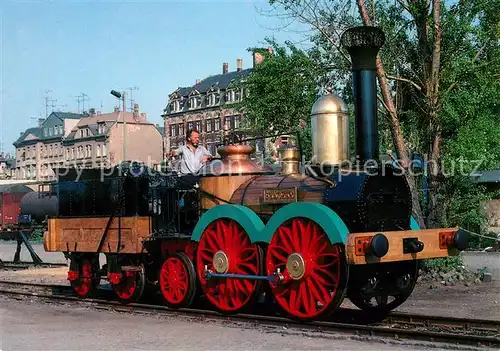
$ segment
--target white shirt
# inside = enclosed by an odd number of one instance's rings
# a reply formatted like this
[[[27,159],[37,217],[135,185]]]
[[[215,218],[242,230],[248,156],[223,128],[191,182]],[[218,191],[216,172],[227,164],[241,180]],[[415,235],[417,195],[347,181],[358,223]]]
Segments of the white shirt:
[[[182,155],[180,166],[180,174],[196,174],[203,166],[202,157],[211,155],[207,149],[204,146],[200,145],[196,148],[194,152],[186,145],[184,145],[175,150],[176,155]]]

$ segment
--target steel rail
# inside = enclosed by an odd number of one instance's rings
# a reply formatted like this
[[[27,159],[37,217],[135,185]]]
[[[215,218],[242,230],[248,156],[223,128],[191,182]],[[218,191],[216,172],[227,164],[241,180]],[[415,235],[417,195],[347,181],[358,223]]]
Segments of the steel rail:
[[[391,313],[382,321],[383,325],[366,325],[349,322],[316,321],[306,322],[298,321],[284,317],[255,314],[239,314],[227,315],[220,312],[206,309],[188,308],[171,309],[165,306],[139,303],[122,304],[118,301],[94,298],[82,299],[72,295],[47,294],[22,291],[7,290],[0,288],[0,293],[10,295],[32,296],[56,300],[73,301],[88,304],[93,306],[97,305],[124,312],[143,312],[170,313],[197,316],[208,316],[222,318],[231,321],[254,322],[258,321],[261,326],[266,325],[276,327],[291,326],[301,329],[325,333],[337,332],[360,336],[364,335],[372,337],[388,337],[398,340],[423,341],[456,345],[466,345],[478,347],[485,347],[500,348],[500,321],[465,319],[460,318],[417,315],[402,313]],[[0,281],[0,285],[6,285],[28,287],[34,287],[71,292],[71,286],[7,281]],[[408,323],[413,327],[416,322],[427,327],[431,326],[437,326],[448,329],[437,331],[410,329],[403,326]],[[495,335],[468,334],[463,331],[474,331],[474,329]],[[449,330],[450,325],[461,329],[453,332]],[[357,310],[338,309],[344,313]],[[399,328],[393,325],[400,323]]]
[[[17,261],[19,262],[7,261],[2,261],[2,264],[0,264],[0,270],[5,269],[16,269],[14,268],[23,269],[27,269],[32,267],[35,268],[41,268],[62,267],[66,267],[69,265],[66,263],[50,263],[44,262],[40,263],[32,262]]]

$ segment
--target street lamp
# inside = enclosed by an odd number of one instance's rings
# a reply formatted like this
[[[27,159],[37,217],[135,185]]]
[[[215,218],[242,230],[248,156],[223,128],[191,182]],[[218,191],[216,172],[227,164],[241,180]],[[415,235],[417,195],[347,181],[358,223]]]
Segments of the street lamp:
[[[126,161],[126,120],[125,116],[126,108],[126,93],[124,92],[121,93],[115,90],[111,90],[110,94],[114,96],[117,98],[122,100],[123,102],[123,110],[122,114],[123,126],[122,132],[123,144],[123,158],[122,162]]]

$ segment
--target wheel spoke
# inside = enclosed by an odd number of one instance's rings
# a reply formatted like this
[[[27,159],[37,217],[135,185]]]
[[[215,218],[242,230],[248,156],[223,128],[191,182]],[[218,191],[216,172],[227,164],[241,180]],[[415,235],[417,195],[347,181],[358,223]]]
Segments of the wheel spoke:
[[[340,253],[338,244],[331,245],[326,234],[317,223],[308,219],[294,218],[282,224],[276,231],[269,245],[266,256],[267,268],[267,274],[272,275],[278,267],[292,280],[283,282],[276,287],[271,288],[274,296],[278,304],[289,313],[296,317],[304,319],[311,319],[326,315],[330,313],[341,304],[346,286],[346,276],[343,272],[347,269],[345,261]]]
[[[214,228],[214,232],[206,230],[201,236],[197,252],[197,271],[201,286],[208,300],[221,311],[232,312],[242,309],[252,301],[257,289],[259,282],[254,280],[240,280],[225,278],[214,278],[207,281],[203,275],[205,265],[212,271],[217,269],[221,272],[249,275],[259,275],[261,268],[261,255],[257,246],[251,243],[249,237],[236,221],[229,219],[219,219],[211,223],[210,228]],[[209,239],[217,246],[209,246]],[[213,264],[216,258],[217,265]]]
[[[167,258],[162,267],[161,270],[159,285],[163,296],[168,305],[172,307],[177,307],[186,306],[190,304],[195,293],[194,268],[189,258],[183,253],[181,254],[175,254]]]

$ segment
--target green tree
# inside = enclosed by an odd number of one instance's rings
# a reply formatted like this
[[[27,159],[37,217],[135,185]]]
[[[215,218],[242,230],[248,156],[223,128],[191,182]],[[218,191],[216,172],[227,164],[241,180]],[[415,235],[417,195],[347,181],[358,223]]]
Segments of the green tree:
[[[311,109],[318,95],[318,88],[320,72],[306,52],[289,43],[284,46],[279,46],[275,41],[267,40],[273,49],[272,55],[267,50],[252,48],[248,50],[259,51],[264,56],[264,60],[255,67],[251,75],[239,84],[247,93],[238,107],[244,111],[245,115],[244,127],[249,129],[261,135],[273,135],[291,133],[299,133],[301,140],[301,145],[305,157],[309,159],[311,152],[310,115]]]
[[[376,25],[384,30],[387,40],[377,60],[377,72],[379,91],[381,135],[384,143],[388,135],[399,160],[405,165],[413,152],[426,155],[429,160],[429,171],[431,186],[431,199],[429,210],[431,226],[440,225],[442,202],[441,195],[452,201],[455,193],[450,184],[466,184],[468,177],[457,178],[445,177],[446,170],[442,166],[442,162],[455,162],[466,153],[468,158],[479,159],[487,153],[495,153],[500,138],[494,137],[498,130],[490,125],[498,122],[498,64],[499,2],[484,0],[458,0],[453,3],[439,0],[353,1],[334,0],[328,1],[270,0],[277,15],[299,21],[310,26],[312,30],[311,40],[315,43],[315,54],[310,56],[317,60],[317,66],[330,67],[329,74],[341,87],[336,87],[346,100],[350,97],[345,88],[349,81],[347,69],[349,59],[339,44],[340,35],[347,28],[356,25]],[[413,197],[413,206],[418,219],[423,225],[423,214],[420,208],[419,191],[415,178],[411,174],[407,174]],[[483,165],[483,170],[498,165],[498,157],[491,155]],[[481,138],[477,144],[489,144],[486,148],[477,147],[467,148],[467,143]],[[488,124],[488,137],[478,131]],[[448,213],[448,219],[455,217]]]

